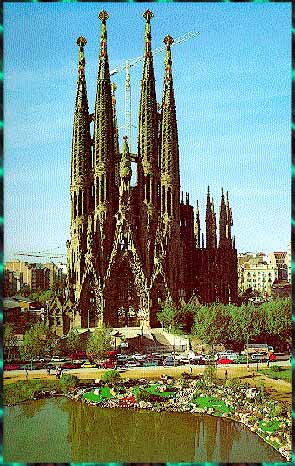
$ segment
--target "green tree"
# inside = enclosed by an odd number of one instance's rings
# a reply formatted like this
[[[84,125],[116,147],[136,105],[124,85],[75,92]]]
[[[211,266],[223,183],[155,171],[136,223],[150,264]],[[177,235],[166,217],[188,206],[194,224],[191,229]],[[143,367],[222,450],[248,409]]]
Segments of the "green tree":
[[[115,384],[119,382],[120,382],[121,378],[119,371],[115,370],[107,370],[109,371],[105,371],[101,376],[101,380],[106,383],[110,383]]]
[[[183,328],[184,332],[187,333],[191,333],[197,311],[198,308],[194,305],[195,304],[182,302],[179,308],[177,309],[175,318],[176,324],[182,328]]]
[[[105,357],[106,353],[112,349],[112,338],[111,333],[112,329],[103,324],[97,328],[89,338],[87,344],[86,351],[87,355],[90,359],[101,358]]]
[[[226,344],[231,340],[230,331],[231,315],[227,306],[217,303],[210,306],[201,306],[198,310],[195,316],[195,322],[193,328],[193,334],[199,338],[203,342],[211,345],[223,343]]]
[[[50,330],[48,326],[42,322],[33,325],[29,330],[25,332],[22,344],[20,348],[21,357],[24,359],[28,359],[32,361],[33,358],[43,357],[49,354],[51,355],[53,350],[56,346],[58,341],[58,337],[52,332]]]
[[[6,323],[3,327],[3,331],[4,351],[4,358],[10,360],[11,358],[13,349],[16,347],[17,343],[17,336],[16,338],[14,327],[11,325]]]
[[[72,329],[68,334],[66,340],[66,349],[70,352],[78,351],[79,350],[81,346],[81,342],[79,334],[77,330],[76,329]]]
[[[277,342],[285,341],[291,346],[291,316],[292,312],[290,299],[283,299],[265,303],[268,305],[263,305],[265,309],[266,319],[266,324],[267,332],[273,340]]]
[[[162,310],[157,313],[157,317],[159,321],[163,324],[164,328],[170,331],[174,328],[175,324],[175,318],[177,313],[177,309],[173,302],[170,300],[166,300],[163,306]]]

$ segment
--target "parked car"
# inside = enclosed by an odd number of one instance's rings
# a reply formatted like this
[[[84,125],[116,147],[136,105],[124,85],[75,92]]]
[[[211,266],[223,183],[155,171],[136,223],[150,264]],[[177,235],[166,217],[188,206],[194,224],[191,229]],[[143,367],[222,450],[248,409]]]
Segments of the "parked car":
[[[257,362],[267,362],[269,358],[267,353],[254,353],[252,354],[251,355],[251,360]]]
[[[247,363],[247,358],[246,356],[241,354],[242,355],[239,355],[237,359],[234,361],[239,364]]]
[[[234,361],[228,358],[222,357],[224,358],[220,358],[217,362],[219,364],[232,364]]]
[[[96,368],[97,366],[97,365],[92,363],[89,361],[85,361],[81,366],[81,368]]]
[[[104,369],[114,369],[116,364],[115,361],[111,360],[108,360],[101,362],[96,366],[93,367],[97,367],[97,366]],[[84,367],[83,364],[82,367]]]
[[[269,356],[269,361],[273,361],[272,362],[277,360],[277,358],[275,354],[274,353],[270,353]]]
[[[81,367],[81,363],[74,363],[70,362],[66,362],[61,365],[62,370],[63,369],[74,369],[79,368]]]
[[[133,360],[127,360],[126,363],[125,363],[128,368],[133,367],[137,367],[141,366],[141,363],[139,361]]]
[[[50,362],[64,362],[65,360],[65,358],[58,356],[54,356],[52,357]]]
[[[202,355],[198,356],[194,356],[196,357],[192,359],[190,359],[190,364],[197,365],[204,365],[206,364],[206,360],[204,356]]]
[[[147,360],[143,362],[143,367],[157,366],[159,365],[157,360]]]
[[[3,367],[4,371],[8,371],[17,370],[21,369],[21,366],[18,364],[5,364]]]

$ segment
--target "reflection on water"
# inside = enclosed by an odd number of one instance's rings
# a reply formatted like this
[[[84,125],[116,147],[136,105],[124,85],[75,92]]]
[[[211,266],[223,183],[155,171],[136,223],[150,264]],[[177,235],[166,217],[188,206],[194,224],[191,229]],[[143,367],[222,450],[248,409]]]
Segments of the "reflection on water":
[[[64,399],[48,399],[25,403],[19,406],[6,408],[4,420],[4,457],[6,462],[86,462],[135,462],[139,463],[174,462],[221,462],[225,463],[244,462],[282,462],[281,456],[254,434],[249,432],[237,423],[212,416],[198,416],[187,413],[156,413],[152,412],[115,409],[103,409]]]

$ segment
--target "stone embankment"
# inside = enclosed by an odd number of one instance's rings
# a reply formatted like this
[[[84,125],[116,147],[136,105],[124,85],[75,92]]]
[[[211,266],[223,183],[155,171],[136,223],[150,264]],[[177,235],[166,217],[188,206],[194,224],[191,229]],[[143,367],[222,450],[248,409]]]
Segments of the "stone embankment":
[[[68,397],[104,408],[146,409],[157,412],[165,411],[170,412],[190,412],[194,414],[206,414],[224,417],[240,423],[261,437],[281,454],[285,461],[291,461],[292,457],[291,430],[291,413],[285,412],[281,404],[267,397],[263,389],[251,388],[233,383],[229,381],[223,385],[197,380],[193,380],[184,382],[176,381],[174,385],[176,389],[175,395],[160,402],[138,401],[133,392],[133,387],[126,388],[125,393],[116,393],[116,389],[112,389],[113,398],[96,402],[83,398],[84,393],[94,390],[98,393],[97,385],[76,391]],[[207,399],[222,401],[225,409],[218,408],[218,404],[214,406],[214,402],[206,406],[198,401]],[[152,383],[146,379],[136,386],[140,389],[145,389]],[[163,380],[151,382],[155,383],[164,384]]]

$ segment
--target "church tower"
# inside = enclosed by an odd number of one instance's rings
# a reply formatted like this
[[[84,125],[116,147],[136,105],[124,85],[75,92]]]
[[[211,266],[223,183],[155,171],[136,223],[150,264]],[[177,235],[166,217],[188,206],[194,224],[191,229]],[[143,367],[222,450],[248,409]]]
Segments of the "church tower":
[[[90,130],[90,120],[87,95],[85,73],[85,63],[84,48],[87,42],[85,38],[80,36],[76,42],[79,47],[77,88],[72,138],[71,169],[71,182],[70,186],[71,204],[71,216],[70,239],[67,243],[68,252],[68,275],[70,299],[74,301],[79,298],[81,289],[83,276],[85,269],[85,255],[87,246],[86,242],[88,215],[92,208],[92,171],[91,164],[92,154]]]
[[[98,274],[101,278],[105,275],[108,261],[111,253],[115,227],[115,216],[118,206],[118,187],[115,181],[115,148],[114,125],[112,103],[112,97],[107,46],[107,37],[106,22],[109,16],[106,11],[102,10],[99,15],[101,22],[100,44],[99,67],[98,71],[94,121],[93,149],[94,171],[94,190],[95,198],[94,207],[93,230],[96,252],[96,266]]]
[[[181,288],[182,277],[180,265],[181,258],[180,229],[180,188],[179,155],[178,138],[176,112],[172,73],[172,69],[171,46],[174,41],[172,37],[168,35],[164,38],[164,43],[166,47],[164,85],[162,104],[161,126],[160,139],[160,180],[161,196],[160,200],[161,212],[161,226],[163,235],[164,249],[166,253],[165,264],[165,269],[169,290],[173,299],[177,300],[179,296],[179,291]]]
[[[151,47],[151,26],[150,22],[154,15],[150,10],[146,10],[143,16],[145,20],[144,47],[144,61],[142,74],[139,113],[138,136],[137,190],[138,190],[138,218],[137,241],[146,276],[150,278],[153,268],[153,260],[154,246],[158,215],[158,200],[159,178],[158,155],[158,118],[153,61],[153,57]]]

